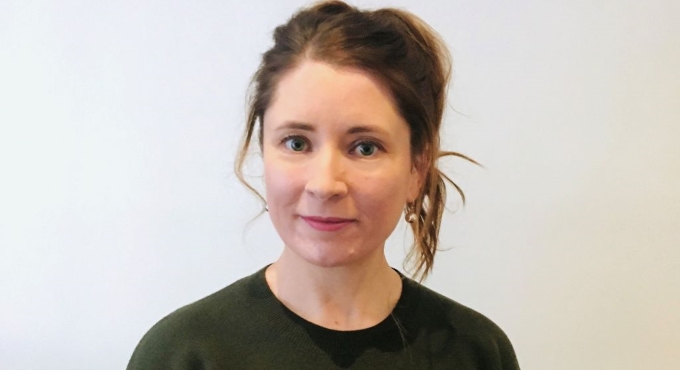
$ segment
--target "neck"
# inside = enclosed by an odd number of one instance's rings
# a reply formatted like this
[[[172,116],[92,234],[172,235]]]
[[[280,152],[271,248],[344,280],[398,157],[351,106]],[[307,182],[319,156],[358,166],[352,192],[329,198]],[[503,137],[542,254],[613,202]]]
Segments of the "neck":
[[[336,330],[358,330],[377,325],[391,313],[401,294],[401,277],[389,266],[383,254],[373,259],[359,264],[335,267],[320,267],[303,260],[285,247],[284,252],[278,260],[267,269],[266,274],[267,282],[275,296],[289,309],[306,320],[320,326]]]

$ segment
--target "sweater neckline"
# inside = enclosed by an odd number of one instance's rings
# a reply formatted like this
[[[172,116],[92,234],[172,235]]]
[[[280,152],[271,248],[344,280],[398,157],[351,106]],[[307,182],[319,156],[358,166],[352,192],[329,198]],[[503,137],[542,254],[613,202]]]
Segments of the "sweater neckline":
[[[404,347],[407,330],[406,320],[410,317],[406,312],[413,305],[409,303],[414,288],[408,279],[399,270],[393,269],[399,274],[402,284],[401,294],[395,306],[389,315],[376,325],[363,329],[343,331],[327,328],[313,323],[303,318],[288,308],[276,297],[266,281],[265,272],[269,265],[256,272],[253,276],[257,291],[274,316],[269,318],[274,330],[279,330],[283,333],[295,333],[289,339],[293,341],[311,339],[320,347],[337,352],[353,352],[377,345]]]

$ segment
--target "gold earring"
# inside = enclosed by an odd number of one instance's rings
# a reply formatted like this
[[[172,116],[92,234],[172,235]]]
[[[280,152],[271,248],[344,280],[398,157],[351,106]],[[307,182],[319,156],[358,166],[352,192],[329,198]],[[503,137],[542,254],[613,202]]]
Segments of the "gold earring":
[[[405,217],[405,221],[408,223],[413,223],[416,219],[416,214],[413,209],[413,204],[407,204],[406,209]]]

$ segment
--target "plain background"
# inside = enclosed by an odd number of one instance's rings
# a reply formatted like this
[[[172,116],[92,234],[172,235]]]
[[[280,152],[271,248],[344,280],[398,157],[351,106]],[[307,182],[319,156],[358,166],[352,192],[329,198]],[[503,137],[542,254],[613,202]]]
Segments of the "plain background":
[[[0,369],[123,369],[140,337],[161,317],[260,268],[278,256],[281,245],[266,215],[248,223],[260,211],[260,203],[237,182],[231,169],[244,118],[245,92],[261,53],[271,45],[271,31],[306,1],[82,1],[2,0],[0,8]],[[677,369],[680,358],[680,74],[680,1],[663,1],[396,1],[356,1],[356,5],[371,7],[390,5],[412,10],[433,26],[450,46],[455,65],[444,138],[447,147],[468,154],[484,164],[482,169],[461,161],[446,160],[443,167],[466,189],[469,200],[465,209],[452,194],[440,237],[443,247],[427,285],[489,316],[510,335],[523,369]],[[402,223],[387,244],[389,260],[399,268],[410,236]],[[260,186],[256,155],[250,171],[254,185]]]

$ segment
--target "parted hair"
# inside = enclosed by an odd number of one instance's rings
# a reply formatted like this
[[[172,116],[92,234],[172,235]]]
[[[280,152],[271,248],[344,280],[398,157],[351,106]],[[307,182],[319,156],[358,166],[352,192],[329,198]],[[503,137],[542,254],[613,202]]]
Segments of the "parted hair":
[[[423,185],[416,201],[404,205],[406,214],[410,215],[414,241],[407,257],[408,269],[413,276],[422,280],[431,272],[438,245],[438,238],[446,197],[445,181],[449,182],[465,202],[465,197],[460,187],[439,170],[437,163],[439,158],[448,155],[460,157],[475,163],[473,160],[459,153],[440,150],[440,129],[447,100],[447,92],[451,71],[451,60],[448,50],[438,34],[419,18],[407,11],[390,8],[374,10],[360,10],[341,1],[324,1],[298,11],[284,24],[277,27],[273,33],[274,45],[264,53],[258,69],[252,78],[248,101],[246,125],[235,163],[235,174],[245,185],[264,201],[261,195],[245,180],[242,170],[253,136],[257,130],[258,144],[262,145],[262,126],[265,113],[273,99],[278,83],[284,75],[306,60],[321,61],[337,67],[355,68],[368,72],[388,90],[397,109],[409,126],[411,156],[414,167],[425,174]]]

